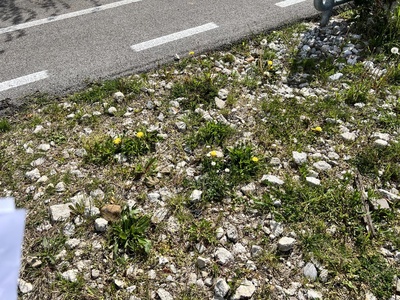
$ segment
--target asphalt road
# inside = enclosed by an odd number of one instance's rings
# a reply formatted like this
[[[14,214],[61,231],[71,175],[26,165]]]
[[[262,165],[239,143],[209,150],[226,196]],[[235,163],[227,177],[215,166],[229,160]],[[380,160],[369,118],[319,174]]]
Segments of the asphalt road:
[[[263,0],[75,0],[2,0],[0,4],[0,105],[7,99],[17,99],[37,91],[54,94],[62,94],[83,87],[88,80],[107,79],[143,71],[172,60],[175,54],[186,56],[190,50],[197,53],[228,44],[250,34],[277,27],[316,14],[311,0]]]

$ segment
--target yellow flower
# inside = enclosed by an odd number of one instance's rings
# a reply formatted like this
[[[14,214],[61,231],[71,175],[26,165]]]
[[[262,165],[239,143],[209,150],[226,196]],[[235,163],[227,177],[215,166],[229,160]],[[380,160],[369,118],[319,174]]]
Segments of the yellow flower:
[[[217,155],[217,151],[214,150],[209,153],[211,157],[216,157]]]
[[[144,133],[140,131],[141,132],[137,132],[136,135],[136,137],[141,138],[144,136]]]
[[[258,162],[259,161],[258,157],[254,156],[250,159],[254,162]]]
[[[318,127],[312,128],[313,131],[322,132],[322,128],[320,126],[316,126]]]
[[[195,54],[194,51],[190,51],[189,54],[190,55],[194,55]]]
[[[118,137],[114,139],[113,142],[116,146],[117,145],[121,143],[122,139],[119,137]]]
[[[269,60],[268,59],[267,66],[268,64],[268,69],[272,69],[273,67],[273,61]]]

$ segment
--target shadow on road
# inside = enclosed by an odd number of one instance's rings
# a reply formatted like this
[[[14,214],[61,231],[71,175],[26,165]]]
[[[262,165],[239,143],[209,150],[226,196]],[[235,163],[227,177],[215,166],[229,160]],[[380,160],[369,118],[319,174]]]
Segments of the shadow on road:
[[[94,7],[102,5],[101,0],[26,0],[0,0],[0,28],[3,28],[28,22],[45,17],[50,17],[59,15],[65,13],[70,12],[74,4],[80,2],[86,8]],[[14,32],[4,34],[0,37],[3,42],[9,42],[15,39],[20,38],[26,35],[25,30],[19,30]],[[4,54],[5,50],[0,48],[0,54]]]

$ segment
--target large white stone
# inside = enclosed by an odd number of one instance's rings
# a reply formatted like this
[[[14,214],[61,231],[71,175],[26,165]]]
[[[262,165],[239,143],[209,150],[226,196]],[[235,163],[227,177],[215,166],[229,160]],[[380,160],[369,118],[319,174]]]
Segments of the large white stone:
[[[33,285],[30,283],[23,280],[24,279],[19,279],[18,282],[18,287],[21,293],[24,294],[31,292],[33,289]]]
[[[326,171],[331,169],[332,168],[330,164],[324,161],[318,161],[313,164],[314,168],[315,168],[319,171]]]
[[[59,221],[63,221],[67,220],[70,217],[71,209],[68,207],[73,204],[71,203],[67,203],[63,204],[53,205],[49,208],[51,220],[54,222]]]
[[[291,251],[297,241],[293,238],[289,237],[282,237],[278,242],[278,249],[283,252]]]
[[[108,222],[108,221],[103,218],[97,218],[95,221],[95,230],[99,232],[105,232],[107,230]]]
[[[229,292],[230,288],[225,279],[219,278],[221,279],[218,279],[215,285],[214,291],[214,295],[216,299],[224,299],[228,292]]]
[[[292,154],[293,159],[297,165],[301,165],[305,163],[307,163],[307,153],[303,152],[301,152],[293,151]]]
[[[215,257],[218,264],[223,265],[224,265],[230,262],[234,259],[232,254],[226,249],[222,247],[219,248],[218,247],[215,253]]]
[[[262,179],[261,177],[261,182],[268,182],[272,184],[280,185],[284,184],[284,181],[282,180],[278,177],[274,175],[263,175]]]
[[[246,299],[250,299],[253,295],[256,289],[252,282],[246,279],[245,280],[244,279],[236,290],[234,294],[231,298],[231,300],[237,300]]]

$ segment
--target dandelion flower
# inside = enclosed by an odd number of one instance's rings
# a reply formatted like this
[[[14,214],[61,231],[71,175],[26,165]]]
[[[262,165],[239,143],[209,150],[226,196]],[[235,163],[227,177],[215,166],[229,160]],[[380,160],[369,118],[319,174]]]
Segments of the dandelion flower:
[[[194,55],[196,53],[194,51],[190,51],[189,54],[190,55]]]
[[[113,142],[116,146],[117,145],[121,143],[122,139],[119,137],[118,137],[114,139]]]
[[[251,158],[252,161],[256,163],[257,162],[259,161],[258,157],[254,156]]]
[[[223,157],[223,153],[220,151],[213,150],[211,151],[207,154],[207,156],[212,157],[222,158]]]
[[[391,48],[391,53],[394,54],[398,55],[399,53],[399,48],[395,47]]]
[[[272,69],[273,67],[273,61],[269,60],[268,60],[267,64],[269,69]]]
[[[318,132],[322,132],[322,128],[319,126],[316,127],[311,129],[314,131]]]
[[[144,133],[140,131],[141,132],[137,132],[136,135],[136,137],[141,138],[144,136]]]

